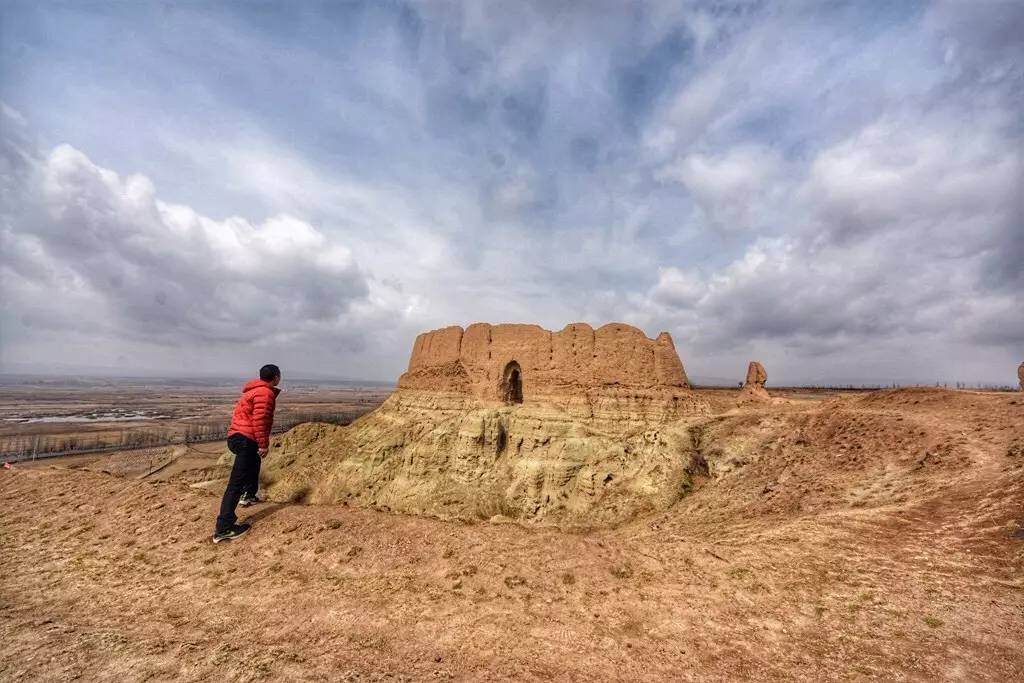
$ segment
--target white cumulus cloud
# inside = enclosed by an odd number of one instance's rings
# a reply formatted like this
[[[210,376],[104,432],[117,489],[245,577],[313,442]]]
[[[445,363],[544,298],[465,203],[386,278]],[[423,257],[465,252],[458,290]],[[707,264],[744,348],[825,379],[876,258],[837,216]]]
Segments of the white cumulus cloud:
[[[69,333],[94,333],[100,343],[106,338],[170,345],[291,344],[301,349],[311,346],[360,350],[374,328],[398,321],[411,302],[394,289],[373,280],[359,265],[348,247],[304,220],[282,213],[257,222],[237,215],[217,220],[184,205],[161,201],[152,182],[145,175],[120,175],[93,162],[81,151],[63,143],[45,154],[36,152],[25,138],[3,135],[3,268],[5,345],[30,344],[37,338]]]

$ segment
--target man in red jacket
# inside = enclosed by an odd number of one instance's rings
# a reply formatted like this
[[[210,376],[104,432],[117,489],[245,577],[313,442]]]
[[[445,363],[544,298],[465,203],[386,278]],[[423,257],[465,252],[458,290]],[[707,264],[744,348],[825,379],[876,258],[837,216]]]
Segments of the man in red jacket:
[[[260,378],[249,381],[243,388],[242,394],[235,406],[228,432],[227,445],[235,457],[232,469],[222,501],[213,539],[214,543],[237,538],[246,532],[250,525],[237,523],[235,509],[244,495],[247,505],[256,502],[261,459],[268,451],[276,400],[281,374],[277,365],[269,364],[260,368]]]

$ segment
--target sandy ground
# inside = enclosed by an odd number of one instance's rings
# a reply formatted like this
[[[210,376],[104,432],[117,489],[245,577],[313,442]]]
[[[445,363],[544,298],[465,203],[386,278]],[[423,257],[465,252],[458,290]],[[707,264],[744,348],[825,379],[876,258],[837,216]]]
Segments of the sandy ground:
[[[266,504],[250,509],[254,530],[235,543],[210,544],[218,497],[192,481],[216,469],[200,452],[149,477],[128,476],[48,465],[0,471],[0,680],[142,681],[147,680],[741,680],[1024,680],[1024,431],[1024,402],[1007,396],[944,392],[860,398],[830,407],[775,406],[712,420],[708,430],[741,431],[757,457],[709,482],[672,509],[613,530],[576,534],[511,525],[459,524],[343,507]]]

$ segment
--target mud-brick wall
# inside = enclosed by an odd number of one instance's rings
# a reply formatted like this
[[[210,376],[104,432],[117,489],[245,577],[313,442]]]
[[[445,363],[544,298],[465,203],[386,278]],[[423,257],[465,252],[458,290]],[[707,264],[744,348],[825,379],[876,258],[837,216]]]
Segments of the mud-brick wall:
[[[524,396],[551,393],[563,393],[598,387],[618,387],[629,389],[688,388],[686,374],[669,334],[664,332],[652,340],[639,329],[622,323],[611,323],[596,329],[584,323],[574,323],[555,333],[534,325],[476,323],[465,329],[454,325],[417,336],[407,373],[400,378],[399,387],[448,391],[468,391],[480,398],[491,399],[500,396],[499,385],[506,365],[514,361],[521,367]]]

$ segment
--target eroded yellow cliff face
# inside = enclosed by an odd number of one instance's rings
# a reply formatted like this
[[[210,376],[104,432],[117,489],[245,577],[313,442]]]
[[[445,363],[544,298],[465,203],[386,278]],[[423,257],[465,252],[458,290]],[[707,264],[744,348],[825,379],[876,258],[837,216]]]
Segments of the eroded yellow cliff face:
[[[617,524],[640,513],[666,508],[686,492],[697,463],[679,406],[626,397],[563,406],[538,402],[525,405],[488,405],[460,395],[400,389],[377,410],[348,427],[305,424],[286,434],[264,463],[271,497],[318,503],[344,502],[407,513],[459,519],[507,519],[571,526],[601,526]],[[695,400],[687,405],[696,420],[703,414],[702,405]]]

